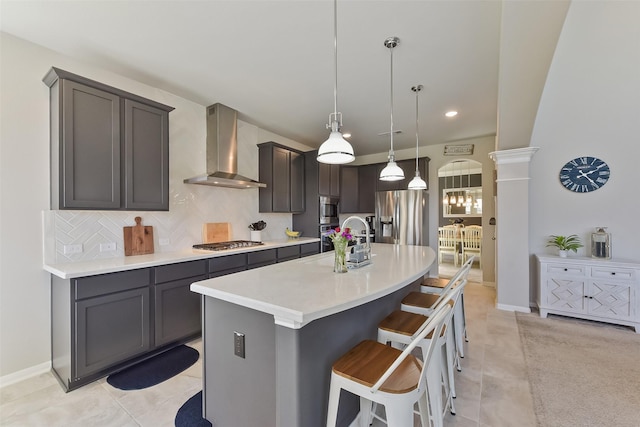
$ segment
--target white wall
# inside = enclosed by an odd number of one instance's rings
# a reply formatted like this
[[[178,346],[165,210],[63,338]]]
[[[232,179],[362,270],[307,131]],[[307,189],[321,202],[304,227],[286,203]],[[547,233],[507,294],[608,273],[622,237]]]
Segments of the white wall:
[[[594,226],[607,226],[612,235],[612,256],[640,261],[639,232],[637,226],[640,210],[640,201],[637,190],[640,148],[640,39],[640,2],[631,1],[613,2],[573,2],[570,6],[545,86],[532,136],[531,145],[541,147],[531,162],[530,235],[530,253],[552,253],[553,249],[544,247],[549,234],[578,234],[587,247]],[[577,194],[564,189],[560,184],[558,175],[561,167],[568,161],[579,156],[594,156],[605,160],[611,168],[611,177],[606,185],[594,192],[586,194]],[[535,269],[532,268],[531,301],[536,287]],[[579,255],[591,255],[585,248],[581,248]]]
[[[65,262],[95,257],[123,256],[122,246],[115,254],[100,254],[94,250],[101,240],[122,241],[121,225],[133,225],[133,217],[141,215],[145,224],[154,226],[155,250],[159,252],[184,249],[200,241],[202,222],[231,222],[234,238],[249,238],[248,224],[263,218],[268,224],[263,236],[265,240],[284,238],[284,227],[291,227],[291,214],[258,214],[258,189],[229,189],[183,184],[182,180],[205,172],[205,106],[75,60],[9,35],[0,32],[0,48],[2,55],[0,66],[0,370],[0,377],[6,382],[31,370],[47,369],[50,358],[50,302],[49,275],[43,271],[43,213],[46,220],[46,236],[53,253],[48,251],[48,259]],[[170,137],[170,212],[49,211],[49,89],[41,80],[52,65],[63,69],[174,107],[169,115]],[[258,152],[256,144],[270,140],[304,150],[312,149],[239,120],[238,127],[238,172],[256,180],[258,176]],[[61,254],[61,243],[69,239],[74,243],[83,243],[85,252],[69,259]],[[61,223],[75,233],[56,233]],[[158,246],[159,238],[170,238],[170,245]]]

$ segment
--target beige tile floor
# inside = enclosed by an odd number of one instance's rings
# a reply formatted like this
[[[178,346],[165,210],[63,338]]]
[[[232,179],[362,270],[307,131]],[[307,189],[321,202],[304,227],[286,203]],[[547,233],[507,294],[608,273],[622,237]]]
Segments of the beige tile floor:
[[[482,426],[487,427],[516,426],[520,427],[535,426],[532,402],[514,313],[494,309],[495,289],[471,282],[465,291],[465,302],[469,340],[462,363],[463,371],[456,374],[457,397],[456,402],[457,416],[447,415],[445,422],[446,427]],[[157,386],[138,391],[122,391],[113,388],[103,379],[69,393],[64,393],[52,375],[48,373],[0,389],[0,425],[25,427],[34,426],[147,426],[152,427],[173,426],[176,412],[183,403],[201,389],[201,361],[185,372]],[[201,351],[201,341],[189,344]]]

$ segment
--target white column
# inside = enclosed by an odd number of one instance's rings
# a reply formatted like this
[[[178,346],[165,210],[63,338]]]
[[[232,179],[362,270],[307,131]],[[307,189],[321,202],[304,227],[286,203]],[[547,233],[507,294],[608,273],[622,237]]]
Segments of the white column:
[[[496,183],[496,237],[497,241],[496,256],[496,274],[497,308],[511,311],[530,312],[529,299],[529,179],[529,165],[532,157],[538,149],[537,146],[491,152],[488,156],[495,162],[497,174]]]

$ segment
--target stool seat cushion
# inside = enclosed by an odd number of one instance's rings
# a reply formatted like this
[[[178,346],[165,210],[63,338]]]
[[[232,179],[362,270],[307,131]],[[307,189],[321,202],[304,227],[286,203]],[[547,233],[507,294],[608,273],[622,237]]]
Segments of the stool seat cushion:
[[[361,342],[346,353],[335,362],[332,369],[334,373],[371,388],[402,352],[399,350],[372,340],[366,340]],[[379,390],[388,393],[406,393],[417,388],[421,373],[422,362],[412,355],[409,355],[382,385]]]

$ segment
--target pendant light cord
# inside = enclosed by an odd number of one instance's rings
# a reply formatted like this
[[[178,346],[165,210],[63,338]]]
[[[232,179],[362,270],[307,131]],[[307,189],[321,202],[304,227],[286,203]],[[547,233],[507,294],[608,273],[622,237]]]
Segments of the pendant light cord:
[[[338,58],[337,25],[337,0],[334,0],[334,66],[335,70],[334,91],[334,119],[337,120],[338,113],[337,104],[337,99],[338,93],[337,89],[338,83]]]
[[[423,89],[423,85],[416,85],[411,88],[411,89],[416,95],[416,110],[415,108],[416,114],[416,173],[419,169],[419,164],[418,160],[419,152],[419,117],[418,110],[419,106],[418,97],[419,92]]]
[[[396,47],[392,45],[390,48],[390,55],[391,53],[390,60],[390,155],[393,156],[394,152],[393,141],[394,143],[394,133],[393,110],[393,48]],[[390,160],[394,160],[393,158]]]

